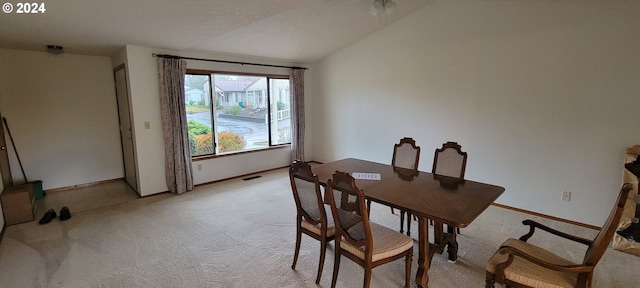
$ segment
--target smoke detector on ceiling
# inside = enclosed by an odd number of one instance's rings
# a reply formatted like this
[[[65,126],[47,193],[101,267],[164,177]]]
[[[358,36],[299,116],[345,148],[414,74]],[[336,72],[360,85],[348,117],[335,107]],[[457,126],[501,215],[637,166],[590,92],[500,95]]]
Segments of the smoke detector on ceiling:
[[[54,45],[47,45],[47,52],[52,53],[50,54],[58,55],[63,53],[63,48],[62,46]]]

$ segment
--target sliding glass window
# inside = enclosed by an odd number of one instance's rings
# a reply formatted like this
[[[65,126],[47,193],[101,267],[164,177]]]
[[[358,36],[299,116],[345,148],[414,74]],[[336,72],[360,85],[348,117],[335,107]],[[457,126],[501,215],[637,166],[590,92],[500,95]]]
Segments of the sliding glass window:
[[[191,156],[197,157],[259,149],[290,143],[291,139],[290,86],[288,76],[275,77],[258,75],[203,73],[188,71],[185,77],[185,99]]]

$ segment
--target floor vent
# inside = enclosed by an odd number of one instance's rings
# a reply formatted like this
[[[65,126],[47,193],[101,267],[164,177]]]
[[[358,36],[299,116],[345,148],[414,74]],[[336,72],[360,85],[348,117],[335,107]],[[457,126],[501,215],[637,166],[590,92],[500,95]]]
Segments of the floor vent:
[[[252,176],[245,178],[242,179],[245,181],[251,180],[262,177],[259,175],[255,175],[257,176]]]

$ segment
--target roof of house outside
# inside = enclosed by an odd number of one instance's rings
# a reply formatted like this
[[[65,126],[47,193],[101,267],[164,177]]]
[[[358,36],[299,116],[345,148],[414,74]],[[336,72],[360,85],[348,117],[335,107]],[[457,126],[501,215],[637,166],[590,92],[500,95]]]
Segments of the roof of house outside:
[[[200,94],[204,93],[204,91],[200,89],[195,88],[188,86],[185,85],[185,93],[188,94]]]
[[[256,81],[257,80],[234,80],[219,79],[215,80],[215,86],[219,88],[221,90],[227,92],[241,91],[245,91],[248,87]]]

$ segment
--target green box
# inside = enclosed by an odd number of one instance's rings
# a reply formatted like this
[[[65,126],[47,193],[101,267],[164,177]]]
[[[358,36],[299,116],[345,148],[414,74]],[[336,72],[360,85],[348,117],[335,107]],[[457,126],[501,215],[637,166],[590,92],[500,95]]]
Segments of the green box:
[[[42,186],[42,181],[40,180],[30,181],[33,187],[34,197],[35,199],[39,199],[44,197],[44,194]]]

